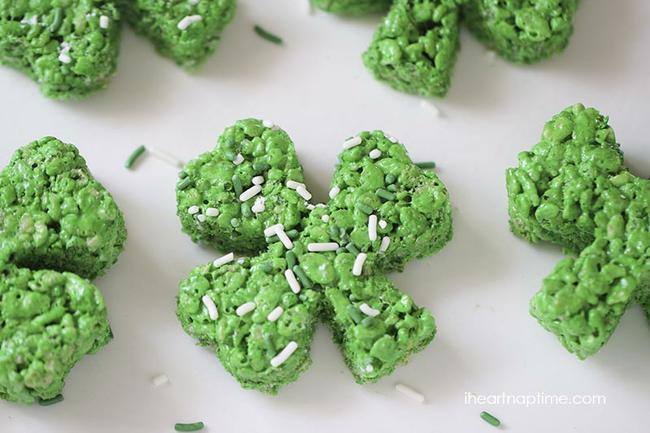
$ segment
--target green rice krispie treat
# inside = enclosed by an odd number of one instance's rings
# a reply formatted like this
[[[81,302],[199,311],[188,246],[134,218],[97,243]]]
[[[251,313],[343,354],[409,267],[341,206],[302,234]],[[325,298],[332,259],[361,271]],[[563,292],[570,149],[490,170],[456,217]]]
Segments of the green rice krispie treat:
[[[113,2],[100,0],[41,0],[37,1],[17,0],[0,0],[0,63],[21,70],[37,82],[46,96],[58,99],[74,99],[83,97],[93,91],[106,87],[116,67],[120,32],[119,15]]]
[[[152,41],[160,53],[172,59],[179,65],[188,70],[193,70],[203,63],[208,56],[214,52],[219,44],[221,33],[234,16],[236,7],[236,0],[230,0],[116,0],[126,19],[135,29],[138,33],[147,37]]]
[[[263,197],[265,208],[242,219],[263,220],[256,237],[267,240],[256,249],[265,251],[255,257],[236,260],[232,252],[194,270],[180,285],[177,313],[184,329],[202,344],[214,348],[223,365],[244,387],[274,393],[282,386],[295,380],[310,364],[310,346],[315,323],[322,319],[330,326],[354,377],[360,383],[373,382],[389,374],[412,354],[424,348],[434,337],[436,330],[434,319],[428,311],[415,305],[411,298],[397,289],[383,274],[402,269],[407,262],[439,250],[451,237],[451,212],[446,188],[435,175],[418,167],[411,162],[403,145],[380,131],[362,133],[347,140],[331,187],[328,205],[310,203],[311,195],[304,184],[286,176],[284,183],[267,190],[256,188],[252,178],[242,186],[247,195],[239,195],[239,202],[247,203]],[[250,134],[230,144],[233,128],[228,128],[216,152],[211,153],[212,165],[203,171],[212,176],[236,163],[225,157],[219,148],[238,146],[239,142],[252,140]],[[282,215],[286,212],[285,202],[296,197],[303,203],[295,212],[300,221],[289,229],[283,223],[263,214]],[[252,237],[234,230],[227,245],[241,245]],[[262,135],[275,131],[283,142],[291,143],[283,132],[267,124]],[[213,212],[211,218],[198,203],[202,222],[218,217],[221,212]],[[284,159],[296,162],[293,146],[287,148]],[[271,176],[273,167],[255,174],[266,180]],[[185,183],[179,180],[178,188],[183,191],[201,178]],[[263,127],[261,121],[247,120],[239,123]],[[203,225],[204,230],[218,232],[219,226]],[[270,195],[292,198],[279,200]]]
[[[573,252],[558,264],[555,269],[544,281],[541,289],[531,301],[531,314],[548,330],[556,335],[568,350],[583,359],[597,352],[609,339],[630,302],[638,296],[647,304],[650,285],[650,181],[633,175],[624,165],[623,155],[607,118],[594,109],[578,104],[563,111],[546,124],[540,141],[532,150],[519,154],[519,167],[507,170],[510,223],[514,233],[532,242],[547,241],[560,245]]]
[[[341,15],[352,16],[357,16],[380,12],[388,10],[393,0],[309,0],[318,8],[325,11]]]
[[[126,232],[122,214],[108,191],[93,178],[84,160],[73,145],[63,143],[52,137],[46,137],[16,150],[9,164],[0,174],[0,253],[0,260],[33,269],[50,269],[73,272],[85,278],[95,278],[115,263],[126,239]]]
[[[112,336],[102,295],[94,285],[74,274],[45,270],[34,271],[9,264],[0,263],[1,278],[0,285],[0,399],[27,404],[56,397],[62,392],[65,378],[74,365],[86,354],[93,354],[109,342]]]
[[[369,48],[363,56],[364,63],[377,79],[385,82],[397,90],[428,97],[436,96],[441,97],[446,94],[450,86],[451,76],[459,48],[459,11],[458,0],[395,0],[388,14],[377,31]]]
[[[508,60],[519,63],[533,63],[551,56],[562,51],[566,47],[573,32],[573,22],[579,0],[515,0],[511,1],[491,0],[467,0],[462,8],[465,21],[470,30],[484,43]]]

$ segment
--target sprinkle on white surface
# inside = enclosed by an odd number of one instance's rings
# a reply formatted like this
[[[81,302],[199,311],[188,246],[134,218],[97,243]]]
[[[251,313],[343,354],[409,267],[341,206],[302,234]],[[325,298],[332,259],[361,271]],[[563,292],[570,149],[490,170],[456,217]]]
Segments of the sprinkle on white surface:
[[[419,403],[424,403],[425,399],[424,395],[410,387],[403,384],[399,383],[395,385],[395,389],[400,393],[410,398]]]
[[[301,186],[297,188],[296,187],[296,191],[303,199],[308,201],[309,200],[312,198],[312,195],[305,187]]]
[[[326,223],[329,222],[330,218],[331,217],[327,214],[325,214],[321,216],[321,220]]]
[[[211,207],[210,207],[206,209],[205,214],[206,216],[210,217],[214,217],[218,216],[220,212],[217,208]]]
[[[244,158],[242,154],[241,156],[241,153],[238,153],[233,161],[233,162],[235,165],[239,165],[243,163],[244,162]]]
[[[329,196],[330,199],[334,199],[340,192],[340,187],[336,186],[333,186],[329,192],[328,196]]]
[[[253,213],[258,214],[264,212],[265,208],[265,197],[261,196],[257,197],[251,209]]]
[[[301,187],[304,188],[306,188],[305,184],[292,180],[287,180],[286,185],[288,188],[296,190]]]
[[[185,165],[182,161],[166,152],[159,149],[159,148],[152,146],[146,146],[149,153],[160,160],[169,164],[177,168],[181,168]]]
[[[359,253],[355,259],[353,266],[352,272],[354,276],[360,276],[362,272],[363,268],[363,266],[367,258],[367,254],[365,253]]]
[[[284,311],[282,307],[278,306],[270,312],[267,317],[268,322],[269,321],[274,322],[282,315]]]
[[[345,149],[349,149],[359,145],[363,142],[362,141],[361,137],[357,136],[350,138],[344,142],[343,147]]]
[[[202,302],[206,308],[208,312],[210,319],[214,321],[218,319],[218,311],[216,305],[212,299],[208,295],[204,295],[202,298]]]
[[[377,240],[377,216],[373,214],[369,216],[368,223],[368,235],[371,242]]]
[[[359,307],[359,310],[364,314],[370,317],[375,317],[380,314],[380,311],[371,307],[366,303],[362,303]]]
[[[274,124],[272,121],[267,120],[263,120],[262,123],[264,127],[269,128],[273,128]]]
[[[440,115],[440,111],[438,107],[432,102],[427,100],[422,100],[421,102],[421,106],[425,109],[431,112],[435,117],[439,117]]]
[[[276,224],[271,226],[270,226],[265,229],[264,232],[265,237],[271,237],[276,234],[278,230],[284,230],[284,228],[282,224]]]
[[[256,307],[257,306],[255,302],[249,301],[239,306],[236,310],[236,314],[240,317],[241,317],[253,311]]]
[[[339,244],[335,242],[323,242],[319,243],[309,243],[307,246],[308,251],[311,252],[322,252],[335,251],[339,248]]]
[[[182,31],[187,29],[191,24],[202,21],[202,19],[203,19],[201,15],[189,15],[191,16],[187,16],[180,20],[178,24],[177,23],[177,28]]]
[[[385,137],[392,143],[397,143],[398,140],[396,138],[389,134],[384,134]]]
[[[386,237],[383,237],[380,245],[379,252],[382,253],[386,252],[388,250],[390,243],[390,239],[388,236],[384,236]]]
[[[262,191],[262,189],[261,185],[253,185],[253,186],[246,190],[241,193],[239,199],[240,201],[244,202],[252,198],[258,194]]]
[[[198,221],[202,223],[206,221],[207,218],[206,215],[202,214],[198,214],[200,215],[196,215],[198,216],[196,217]]]
[[[280,241],[281,241],[285,248],[289,250],[293,248],[293,243],[286,233],[285,232],[283,228],[278,228],[275,233]]]
[[[295,275],[291,269],[287,269],[284,273],[286,279],[290,287],[291,291],[295,294],[296,294],[300,293],[301,289],[301,287],[295,276]]]
[[[252,179],[252,183],[255,185],[259,185],[263,184],[265,180],[263,176],[259,175],[258,176],[254,176]]]
[[[382,219],[383,220],[379,220],[378,224],[381,229],[386,229],[387,225],[387,223],[386,221]]]
[[[167,375],[165,374],[160,374],[151,380],[154,387],[156,388],[160,387],[169,383],[169,379]]]
[[[213,266],[218,267],[234,261],[234,254],[235,253],[231,252],[213,261]]]
[[[369,152],[369,157],[372,159],[377,159],[381,157],[382,153],[379,149],[374,149]]]
[[[298,347],[298,345],[295,341],[291,341],[278,355],[271,360],[272,367],[277,367],[281,365],[288,360],[288,359],[295,351]]]
[[[110,19],[109,17],[105,15],[101,15],[99,19],[99,24],[100,28],[105,29],[107,29],[108,28],[110,23]]]
[[[198,206],[194,205],[188,208],[188,214],[192,215],[197,214],[200,210]]]

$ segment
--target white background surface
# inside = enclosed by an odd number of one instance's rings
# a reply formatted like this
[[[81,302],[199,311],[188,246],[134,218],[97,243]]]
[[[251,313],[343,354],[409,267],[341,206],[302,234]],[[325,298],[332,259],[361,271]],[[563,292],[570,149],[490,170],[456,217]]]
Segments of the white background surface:
[[[508,233],[504,170],[515,163],[517,152],[534,145],[546,120],[566,106],[581,101],[608,113],[631,166],[641,175],[650,176],[650,154],[648,150],[650,2],[593,0],[582,2],[571,44],[563,55],[533,67],[517,67],[498,60],[491,66],[484,49],[465,31],[449,97],[436,103],[443,113],[439,119],[420,105],[420,99],[400,94],[373,80],[359,61],[380,18],[346,20],[320,13],[308,16],[303,0],[241,0],[237,16],[224,35],[221,49],[198,75],[189,76],[153,52],[150,43],[125,31],[118,71],[110,87],[83,102],[63,103],[46,100],[31,81],[13,71],[0,68],[0,160],[4,165],[16,148],[46,134],[78,145],[97,178],[110,190],[126,215],[130,239],[117,265],[96,282],[105,295],[116,339],[96,356],[86,357],[69,375],[63,403],[48,408],[19,406],[0,402],[0,433],[74,433],[169,432],[175,422],[205,420],[211,432],[492,432],[478,415],[484,408],[497,415],[511,432],[647,432],[650,397],[650,330],[638,306],[631,307],[606,348],[586,362],[578,361],[528,315],[528,301],[562,253],[555,247],[529,245]],[[411,265],[393,280],[435,314],[440,331],[433,343],[406,366],[374,386],[355,385],[326,329],[319,329],[313,345],[313,367],[275,397],[241,390],[209,351],[199,348],[181,329],[174,316],[177,284],[192,268],[215,257],[218,253],[194,245],[181,231],[175,212],[174,186],[176,170],[149,156],[133,172],[123,169],[124,159],[140,144],[159,146],[185,160],[211,148],[221,130],[239,118],[251,116],[271,119],[291,133],[316,198],[324,201],[342,139],[364,129],[384,128],[406,144],[415,160],[435,160],[453,201],[455,238],[441,253]],[[480,394],[605,394],[605,406],[465,406],[464,392]],[[393,391],[396,381],[412,385],[427,396],[427,405],[418,405]],[[255,22],[285,37],[285,47],[270,45],[251,32]],[[149,379],[164,371],[172,384],[155,390]]]

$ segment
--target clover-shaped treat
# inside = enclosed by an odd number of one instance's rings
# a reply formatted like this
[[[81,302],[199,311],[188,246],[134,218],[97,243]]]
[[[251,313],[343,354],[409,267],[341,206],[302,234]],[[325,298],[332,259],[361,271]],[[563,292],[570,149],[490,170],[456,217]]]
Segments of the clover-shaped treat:
[[[23,403],[52,398],[61,393],[67,373],[85,354],[94,353],[107,343],[112,337],[104,301],[100,291],[85,278],[94,278],[113,265],[122,249],[126,234],[122,213],[107,190],[94,179],[76,148],[51,137],[46,137],[17,150],[9,164],[0,174],[0,303],[0,398]]]
[[[391,0],[392,6],[376,32],[369,48],[363,56],[364,63],[377,79],[385,82],[397,90],[427,97],[444,97],[450,86],[451,76],[459,48],[459,35],[461,20],[465,21],[472,32],[486,45],[508,60],[519,63],[534,63],[563,50],[567,45],[573,30],[573,21],[579,0]],[[340,14],[357,15],[379,11],[386,3],[382,1],[358,0],[339,1],[316,0],[314,4],[324,10]]]
[[[275,393],[279,387],[293,381],[310,365],[310,347],[315,325],[320,319],[328,324],[357,383],[373,382],[388,374],[431,341],[437,328],[431,314],[394,286],[383,274],[402,269],[409,261],[437,252],[452,237],[451,214],[447,191],[435,174],[412,164],[403,145],[381,131],[364,132],[347,140],[333,179],[328,204],[312,204],[292,142],[286,133],[268,122],[250,119],[239,121],[222,134],[217,147],[186,165],[177,186],[178,212],[185,230],[195,241],[253,254],[248,258],[235,259],[231,253],[195,270],[180,285],[177,314],[186,332],[214,350],[226,369],[245,387]]]
[[[331,13],[347,16],[356,16],[386,11],[389,7],[393,0],[309,0],[318,8]]]
[[[540,142],[530,151],[519,153],[519,167],[507,170],[510,223],[514,233],[532,242],[548,241],[562,246],[571,252],[544,281],[541,289],[531,301],[531,313],[543,327],[556,335],[567,349],[582,359],[594,354],[608,341],[628,305],[636,296],[647,306],[650,299],[650,181],[633,175],[624,164],[623,155],[607,118],[594,109],[578,104],[566,109],[545,125]]]

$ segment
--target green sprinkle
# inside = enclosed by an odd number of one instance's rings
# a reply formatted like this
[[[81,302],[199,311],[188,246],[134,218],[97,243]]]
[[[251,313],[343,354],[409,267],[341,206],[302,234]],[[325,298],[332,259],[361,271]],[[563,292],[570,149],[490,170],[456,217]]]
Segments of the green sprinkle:
[[[192,180],[188,177],[187,177],[183,179],[177,184],[177,189],[179,190],[183,190],[190,186],[192,182]]]
[[[393,184],[387,186],[387,190],[392,192],[396,192],[398,189],[397,185]]]
[[[340,247],[336,250],[336,254],[341,254],[347,252],[347,251],[344,247]]]
[[[258,174],[267,170],[272,166],[266,162],[262,161],[258,161],[253,164],[254,171],[255,169],[256,174]]]
[[[180,179],[183,179],[189,176],[187,172],[183,171],[180,171],[178,176],[179,176]]]
[[[288,251],[285,255],[285,260],[286,258],[288,268],[293,268],[297,263],[297,259],[296,254],[292,251]]]
[[[233,185],[235,193],[238,197],[243,191],[243,189],[241,180],[238,175],[233,175],[232,180]]]
[[[261,263],[259,266],[262,271],[266,273],[270,273],[273,269],[273,264],[270,262],[263,262],[265,263]]]
[[[312,282],[304,271],[299,265],[296,265],[292,267],[292,269],[295,274],[300,281],[303,287],[308,289],[313,287],[313,283]]]
[[[232,218],[230,222],[232,227],[236,228],[240,226],[240,220],[237,218]]]
[[[349,305],[347,308],[347,312],[353,321],[357,324],[363,320],[363,319],[359,310],[353,305]]]
[[[480,417],[485,421],[491,425],[495,427],[499,427],[501,424],[500,420],[491,414],[487,412],[483,411],[482,413],[481,411]]]
[[[125,163],[125,168],[130,169],[132,168],[137,159],[145,153],[146,149],[144,145],[141,145],[131,153],[131,154],[128,158]]]
[[[236,157],[236,155],[234,151],[230,150],[225,150],[223,153],[225,158],[229,160],[230,161],[234,161],[234,160]]]
[[[328,229],[329,234],[332,239],[335,239],[339,237],[340,231],[339,227],[334,225],[330,225]]]
[[[391,174],[387,174],[385,177],[385,182],[390,185],[391,184],[395,183],[397,179],[395,175]]]
[[[366,328],[369,328],[373,326],[377,321],[378,320],[374,317],[366,317],[361,321],[361,325]]]
[[[53,20],[48,29],[51,33],[55,33],[58,31],[62,24],[63,18],[63,9],[61,8],[56,8],[53,12],[54,17]]]
[[[293,240],[297,238],[299,235],[299,234],[298,230],[294,229],[292,229],[286,232],[286,233],[289,238]]]
[[[282,45],[283,43],[283,39],[278,36],[264,29],[258,25],[255,25],[254,28],[255,33],[262,38],[270,42],[278,45]]]
[[[50,399],[39,399],[38,404],[41,406],[50,406],[58,403],[64,400],[64,398],[62,394],[60,394]]]
[[[270,244],[273,243],[278,242],[279,240],[279,239],[276,235],[272,235],[274,236],[268,237],[266,238],[266,242]]]
[[[415,165],[422,169],[433,169],[436,167],[436,163],[433,161],[429,161],[431,162],[425,162],[415,163]]]
[[[351,253],[356,254],[354,255],[359,254],[360,251],[357,248],[352,242],[351,242],[347,244],[345,248]]]
[[[383,189],[379,189],[375,192],[377,196],[386,200],[393,200],[396,198],[395,194],[389,191]]]
[[[190,432],[202,430],[205,426],[203,422],[196,422],[194,423],[176,423],[174,427],[176,431],[183,432]]]
[[[268,333],[264,335],[264,343],[266,347],[269,352],[274,353],[276,350],[273,340],[270,334],[269,335]]]
[[[245,202],[241,204],[240,209],[241,207],[241,212],[243,217],[248,218],[252,216],[252,213],[251,206],[249,203]]]
[[[373,212],[373,208],[372,207],[361,202],[359,202],[354,206],[362,212],[369,215],[370,214]]]

